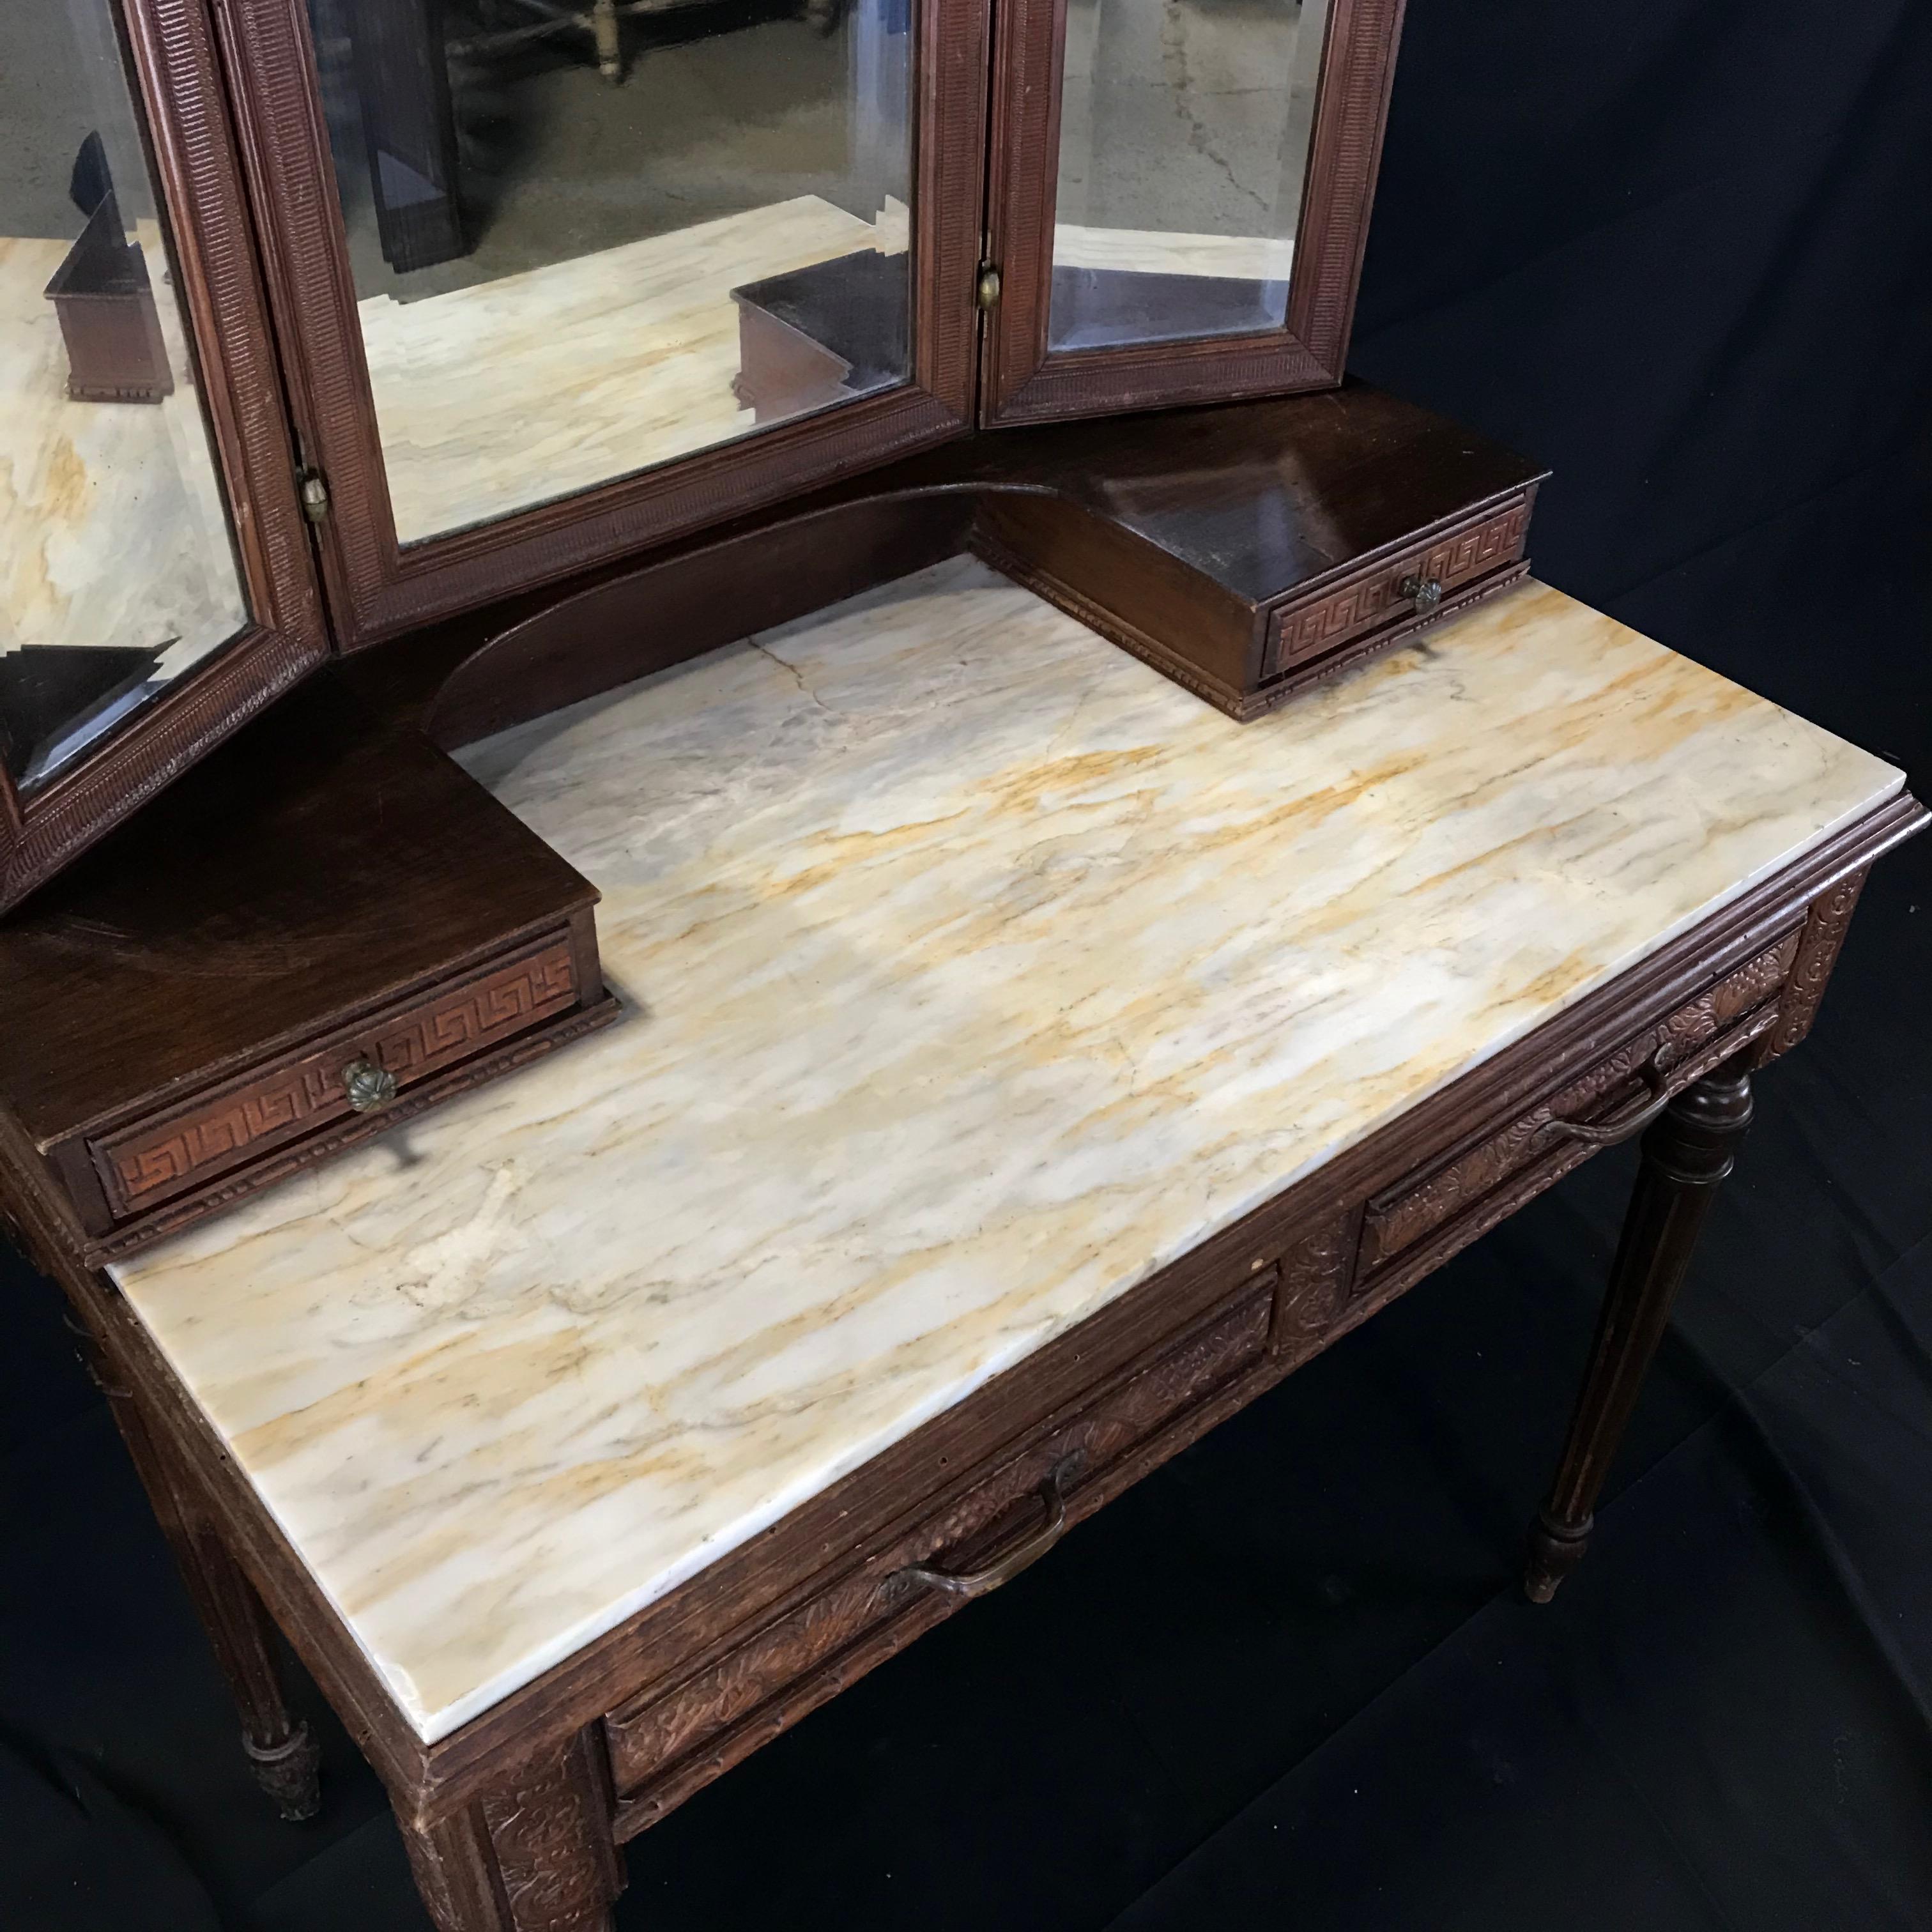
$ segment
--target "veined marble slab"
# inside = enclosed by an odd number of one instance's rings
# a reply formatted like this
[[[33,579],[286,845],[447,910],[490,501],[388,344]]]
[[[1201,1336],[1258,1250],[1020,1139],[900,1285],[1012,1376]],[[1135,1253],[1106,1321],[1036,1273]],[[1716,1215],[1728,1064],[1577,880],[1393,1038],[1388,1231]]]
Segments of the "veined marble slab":
[[[425,1739],[443,1736],[1898,788],[1897,771],[1550,590],[1530,584],[1261,721],[1240,727],[980,564],[962,559],[475,747],[470,767],[603,890],[602,950],[628,1012],[614,1029],[297,1180],[116,1271],[129,1298]]]
[[[874,246],[889,254],[907,248],[907,210],[892,202],[872,224],[809,194],[416,302],[373,296],[358,306],[398,539],[404,544],[490,520],[752,432],[754,412],[740,406],[731,384],[740,368],[738,312],[730,289]]]
[[[32,645],[169,646],[158,667],[162,676],[177,676],[236,634],[248,619],[176,299],[164,280],[166,259],[158,230],[146,224],[139,230],[175,381],[175,394],[158,405],[72,401],[67,395],[68,360],[57,314],[44,291],[71,247],[59,239],[0,238],[0,652]]]

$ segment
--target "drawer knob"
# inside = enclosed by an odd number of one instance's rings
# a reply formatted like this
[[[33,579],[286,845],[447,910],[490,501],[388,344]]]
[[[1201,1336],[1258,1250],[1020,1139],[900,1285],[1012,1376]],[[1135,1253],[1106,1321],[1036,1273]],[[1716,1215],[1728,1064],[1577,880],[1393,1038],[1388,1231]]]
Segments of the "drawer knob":
[[[910,1582],[933,1587],[965,1598],[985,1595],[1011,1580],[1050,1550],[1063,1536],[1067,1526],[1064,1485],[1077,1474],[1085,1461],[1084,1452],[1076,1450],[1054,1467],[1037,1492],[1046,1507],[1046,1518],[1040,1528],[990,1564],[971,1572],[952,1572],[920,1565],[909,1566],[898,1574]]]
[[[343,1069],[341,1077],[350,1107],[359,1114],[380,1112],[396,1098],[398,1087],[394,1075],[364,1058],[357,1058]]]
[[[1426,610],[1434,608],[1441,601],[1443,593],[1443,585],[1438,578],[1424,577],[1418,574],[1411,575],[1401,580],[1397,587],[1399,596],[1412,602],[1418,610]]]
[[[1671,1098],[1662,1069],[1654,1062],[1642,1068],[1640,1076],[1652,1097],[1633,1113],[1612,1117],[1598,1125],[1553,1118],[1550,1125],[1562,1136],[1593,1148],[1611,1147],[1629,1139],[1660,1117]]]

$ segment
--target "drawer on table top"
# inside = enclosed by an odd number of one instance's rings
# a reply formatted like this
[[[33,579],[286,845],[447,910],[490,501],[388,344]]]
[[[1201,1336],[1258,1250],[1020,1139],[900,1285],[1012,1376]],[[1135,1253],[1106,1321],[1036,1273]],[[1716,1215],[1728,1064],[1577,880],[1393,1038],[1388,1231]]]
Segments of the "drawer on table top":
[[[1356,1280],[1358,1292],[1377,1286],[1378,1272],[1400,1261],[1405,1276],[1421,1271],[1412,1262],[1432,1267],[1601,1146],[1622,1138],[1661,1100],[1719,1065],[1770,1028],[1798,946],[1798,928],[1557,1087],[1504,1125],[1429,1163],[1369,1200],[1364,1217]]]
[[[673,1688],[650,1690],[605,1718],[615,1786],[620,1796],[620,1837],[645,1828],[698,1788],[974,1596],[985,1594],[1055,1541],[1060,1532],[1185,1444],[1213,1420],[1214,1397],[1267,1358],[1276,1275],[1274,1269],[1250,1276],[1248,1289],[1178,1339],[1156,1345],[1144,1364],[1122,1371],[1067,1420],[1036,1436],[962,1490],[936,1503],[922,1520]]]
[[[1410,624],[1441,606],[1453,606],[1498,573],[1509,571],[1523,556],[1534,500],[1533,490],[1453,530],[1418,542],[1324,590],[1284,604],[1269,614],[1261,673],[1263,682],[1385,628]]]
[[[200,1186],[232,1178],[362,1118],[374,1132],[390,1107],[432,1078],[450,1074],[578,1007],[580,997],[578,946],[568,926],[350,1024],[285,1048],[276,1056],[176,1106],[89,1140],[88,1150],[116,1222],[142,1216]]]

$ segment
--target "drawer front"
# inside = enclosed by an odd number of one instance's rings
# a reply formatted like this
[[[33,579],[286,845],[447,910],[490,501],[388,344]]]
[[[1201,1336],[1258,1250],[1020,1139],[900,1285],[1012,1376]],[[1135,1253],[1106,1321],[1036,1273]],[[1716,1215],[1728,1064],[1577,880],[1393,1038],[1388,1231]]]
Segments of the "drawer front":
[[[1617,1114],[1644,1094],[1641,1075],[1652,1066],[1676,1086],[1721,1041],[1726,1056],[1743,1041],[1755,1016],[1768,1023],[1776,995],[1789,974],[1800,937],[1796,930],[1682,1007],[1568,1082],[1505,1127],[1443,1163],[1408,1178],[1370,1201],[1364,1219],[1359,1272],[1364,1276],[1480,1206],[1517,1174],[1566,1145],[1558,1122],[1588,1123]]]
[[[93,1142],[90,1150],[113,1214],[124,1219],[296,1142],[352,1112],[342,1071],[356,1059],[368,1060],[394,1075],[399,1093],[429,1076],[449,1069],[572,1007],[578,996],[572,943],[567,931],[548,936],[458,979],[316,1042],[304,1043],[270,1066],[258,1068],[169,1112]]]
[[[956,1572],[976,1568],[1036,1533],[1048,1510],[1041,1492],[1058,1469],[1070,1520],[1098,1505],[1106,1472],[1267,1355],[1275,1280],[1271,1272],[1240,1300],[1097,1398],[1072,1421],[1037,1440],[855,1570],[737,1646],[718,1662],[669,1691],[654,1690],[605,1718],[616,1790],[624,1796],[651,1785],[650,1800],[620,1818],[620,1836],[643,1828],[695,1790],[955,1608],[962,1599],[907,1574],[914,1564]]]
[[[1270,615],[1262,674],[1266,680],[1383,626],[1418,615],[1418,605],[1400,587],[1412,578],[1435,580],[1445,595],[1456,590],[1522,556],[1532,506],[1526,496],[1474,525],[1413,548],[1306,604],[1289,604]]]

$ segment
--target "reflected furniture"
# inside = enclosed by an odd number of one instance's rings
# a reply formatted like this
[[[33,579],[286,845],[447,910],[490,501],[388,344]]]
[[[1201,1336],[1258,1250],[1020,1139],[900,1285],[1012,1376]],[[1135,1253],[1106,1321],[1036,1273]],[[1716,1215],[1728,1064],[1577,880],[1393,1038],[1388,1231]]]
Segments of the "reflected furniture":
[[[79,238],[45,291],[58,316],[69,362],[68,395],[76,401],[160,403],[172,393],[174,384],[146,266],[139,247],[126,239],[116,198],[110,191],[96,206]]]
[[[92,1272],[74,1253],[49,1187],[10,1161],[8,1212],[82,1312],[116,1411],[239,1687],[252,1756],[287,1809],[313,1807],[313,1753],[277,1690],[257,1592],[387,1784],[423,1899],[442,1932],[585,1932],[609,1924],[626,1840],[933,1624],[1016,1574],[1122,1489],[1375,1312],[1600,1147],[1644,1131],[1644,1166],[1569,1447],[1533,1536],[1528,1589],[1547,1598],[1587,1541],[1590,1508],[1710,1199],[1749,1118],[1750,1071],[1804,1037],[1869,864],[1923,821],[1894,770],[1538,584],[1521,582],[1400,655],[1243,726],[972,559],[959,558],[639,684],[470,745],[461,760],[502,806],[602,889],[603,956],[626,1010],[596,1037],[456,1101],[147,1253]]]

